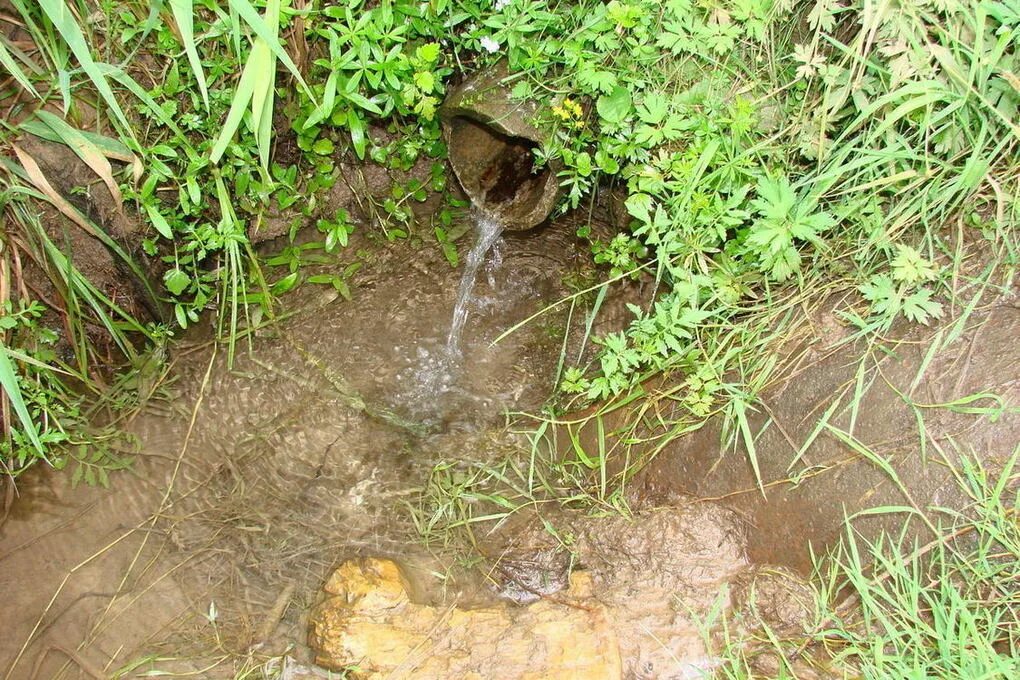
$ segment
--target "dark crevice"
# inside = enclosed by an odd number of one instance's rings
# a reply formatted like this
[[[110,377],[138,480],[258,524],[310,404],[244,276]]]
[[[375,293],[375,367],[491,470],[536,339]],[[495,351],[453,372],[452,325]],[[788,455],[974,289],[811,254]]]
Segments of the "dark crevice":
[[[465,189],[475,202],[494,213],[502,213],[512,217],[513,213],[527,213],[541,199],[547,171],[536,167],[535,151],[539,145],[528,139],[504,134],[493,127],[466,117],[456,117],[451,124],[451,155],[457,175]]]

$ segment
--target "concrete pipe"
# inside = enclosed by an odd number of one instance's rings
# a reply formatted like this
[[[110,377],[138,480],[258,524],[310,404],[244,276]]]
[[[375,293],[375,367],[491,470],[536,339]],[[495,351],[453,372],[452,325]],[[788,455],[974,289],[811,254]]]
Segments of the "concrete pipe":
[[[449,153],[450,163],[458,180],[472,202],[483,211],[501,220],[506,230],[528,230],[542,223],[554,208],[558,194],[558,186],[555,168],[547,166],[537,169],[533,152],[549,135],[537,126],[537,106],[532,102],[512,102],[509,88],[505,85],[506,67],[501,64],[470,77],[449,93],[439,112]]]

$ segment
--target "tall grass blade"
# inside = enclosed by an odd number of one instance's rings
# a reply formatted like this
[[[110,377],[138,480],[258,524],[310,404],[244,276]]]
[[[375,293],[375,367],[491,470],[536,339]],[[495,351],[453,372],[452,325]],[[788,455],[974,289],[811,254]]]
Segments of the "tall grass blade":
[[[6,45],[4,39],[0,36],[0,63],[17,82],[24,89],[29,93],[38,99],[42,99],[39,94],[32,85],[30,80],[15,60]]]
[[[194,13],[193,0],[170,0],[170,5],[181,36],[182,43],[188,60],[195,77],[204,103],[207,110],[209,109],[209,103],[208,92],[204,70],[196,46],[194,34]]]
[[[755,441],[747,416],[747,404],[742,396],[735,396],[732,402],[732,413],[737,423],[748,458],[753,470],[757,486],[763,497],[765,496],[764,485],[759,463]]]
[[[63,280],[64,286],[87,303],[116,344],[128,359],[133,360],[137,357],[137,353],[114,317],[119,317],[129,330],[139,333],[151,339],[151,333],[135,319],[99,290],[75,267],[71,261],[49,238],[42,234],[44,248],[47,256]]]
[[[275,60],[271,45],[278,44],[277,33],[280,7],[279,0],[269,0],[266,6],[266,18],[272,27],[265,38],[260,34],[255,41],[241,76],[222,130],[210,153],[210,159],[215,163],[219,162],[227,147],[238,131],[249,103],[251,104],[251,128],[255,134],[263,169],[268,169],[271,144],[273,96],[275,84]]]
[[[276,75],[275,63],[270,63],[265,73],[265,78],[259,81],[252,97],[252,127],[256,135],[256,139],[261,165],[268,172],[271,147]],[[280,0],[269,0],[266,6],[265,15],[268,20],[274,43],[277,39],[280,16]],[[271,58],[267,56],[266,61],[273,62]]]
[[[36,426],[29,413],[22,394],[16,372],[8,354],[9,350],[4,342],[0,342],[0,383],[17,415],[25,434],[41,456],[45,459],[45,450],[39,436]]]
[[[229,7],[246,22],[253,31],[266,45],[274,57],[283,63],[306,92],[310,98],[314,99],[309,87],[305,82],[299,70],[287,52],[280,44],[277,38],[279,23],[279,0],[273,0],[276,5],[275,15],[276,19],[275,25],[268,24],[256,11],[248,0],[228,0]],[[266,18],[270,18],[269,6],[267,2]]]
[[[271,66],[266,60],[268,56],[268,52],[260,47],[260,43],[255,43],[245,65],[224,124],[216,141],[210,153],[210,160],[214,163],[218,163],[237,132],[243,120],[244,115],[252,98],[257,85],[256,80],[264,73],[266,68]]]
[[[109,64],[100,64],[99,68],[100,72],[122,85],[145,105],[149,113],[176,134],[177,143],[182,145],[186,150],[191,150],[191,145],[187,144],[186,137],[174,119],[134,79],[122,70]]]
[[[113,91],[99,66],[93,58],[88,44],[75,17],[63,0],[38,0],[40,5],[102,97],[127,134],[133,138],[132,128],[119,104]]]
[[[64,208],[71,211],[75,217],[73,222],[80,226],[91,236],[98,240],[124,262],[144,288],[151,301],[157,303],[158,299],[148,277],[130,255],[106,233],[75,208],[64,200],[63,204]],[[31,229],[32,233],[38,235],[41,240],[49,240],[39,222],[39,215],[34,211],[25,209],[24,205],[17,204],[13,207],[18,212],[20,224]],[[7,189],[14,195],[21,195],[48,202],[52,202],[49,194],[37,192],[28,187],[15,184]],[[6,159],[0,158],[0,164],[19,177],[27,181],[31,181],[24,168]],[[124,314],[125,319],[131,322],[134,328],[150,338],[150,333],[129,315]],[[60,194],[55,195],[61,199]]]
[[[137,156],[124,144],[116,139],[85,130],[76,130],[89,144],[95,147],[107,158],[128,163],[133,163],[137,161]],[[19,129],[47,141],[60,143],[64,140],[56,133],[52,127],[40,120],[29,119],[19,125]],[[37,115],[47,112],[37,110]]]

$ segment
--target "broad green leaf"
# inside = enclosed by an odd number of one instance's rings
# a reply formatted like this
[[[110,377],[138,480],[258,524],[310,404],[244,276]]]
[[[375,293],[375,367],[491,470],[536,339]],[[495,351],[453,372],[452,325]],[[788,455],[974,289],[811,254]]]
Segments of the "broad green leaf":
[[[332,140],[328,138],[321,138],[314,143],[312,147],[313,152],[319,155],[328,155],[333,153],[334,149],[334,144]]]
[[[187,289],[191,282],[191,277],[180,269],[176,268],[167,271],[164,275],[164,284],[169,292],[174,296],[178,296]]]
[[[359,114],[353,110],[348,113],[348,126],[351,133],[352,141],[355,151],[359,159],[364,159],[367,146],[366,128],[363,120]]]
[[[664,95],[657,92],[651,92],[645,96],[637,111],[639,118],[644,122],[650,125],[657,125],[665,119],[669,111],[669,99]]]
[[[609,94],[599,97],[596,105],[598,112],[603,119],[609,123],[616,124],[622,122],[628,115],[632,108],[632,98],[630,92],[627,88],[620,86],[616,86]]]
[[[149,204],[145,206],[146,211],[154,227],[160,235],[169,240],[173,240],[173,232],[168,222],[154,205]]]
[[[431,42],[418,46],[416,49],[416,55],[422,62],[431,64],[439,60],[441,46],[435,42]]]
[[[17,415],[25,434],[41,456],[45,459],[45,450],[40,439],[36,426],[29,413],[22,394],[16,372],[8,354],[9,350],[5,344],[0,341],[0,384]]]
[[[633,193],[625,200],[625,206],[629,214],[636,219],[643,223],[647,223],[651,221],[651,209],[653,205],[652,198],[649,194],[643,193]]]
[[[310,114],[304,124],[304,129],[307,130],[320,123],[332,114],[335,107],[338,77],[338,71],[332,71],[328,77],[324,87],[323,99],[319,106]]]
[[[281,295],[289,291],[294,288],[298,281],[299,273],[295,271],[281,279],[272,285],[271,290],[274,295]]]
[[[342,94],[345,98],[362,108],[377,115],[382,115],[383,113],[382,109],[374,102],[370,99],[362,95],[356,91],[346,91]]]

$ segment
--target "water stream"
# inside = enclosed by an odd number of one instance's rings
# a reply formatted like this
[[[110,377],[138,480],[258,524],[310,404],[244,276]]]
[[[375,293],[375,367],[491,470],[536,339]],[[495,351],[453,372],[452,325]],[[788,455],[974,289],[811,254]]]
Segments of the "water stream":
[[[454,310],[446,347],[448,356],[453,359],[460,355],[460,341],[468,314],[468,307],[478,272],[488,252],[499,237],[503,229],[502,223],[492,216],[477,209],[472,213],[477,233],[476,241],[465,262],[465,268],[459,285],[458,296]]]
[[[421,337],[414,340],[414,363],[399,374],[397,382],[403,386],[394,401],[409,417],[424,423],[435,422],[450,405],[450,400],[474,400],[476,395],[460,384],[464,369],[464,364],[468,359],[463,337],[468,316],[480,301],[474,296],[479,273],[503,230],[502,222],[476,208],[471,214],[476,240],[465,260],[451,321],[444,345],[442,337]]]

